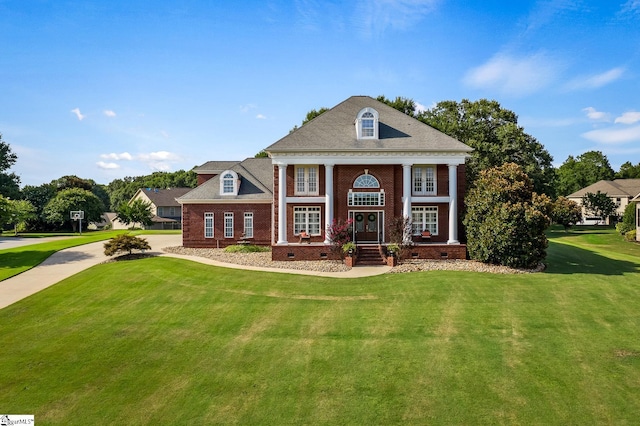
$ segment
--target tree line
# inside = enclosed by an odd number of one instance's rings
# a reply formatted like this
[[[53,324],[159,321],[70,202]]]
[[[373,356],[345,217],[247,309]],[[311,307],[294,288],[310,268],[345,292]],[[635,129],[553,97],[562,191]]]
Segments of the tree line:
[[[74,175],[67,175],[40,185],[27,185],[20,189],[20,178],[7,170],[17,161],[17,156],[12,151],[9,144],[3,140],[0,133],[0,230],[12,225],[16,233],[26,231],[50,231],[65,230],[75,226],[75,222],[70,220],[70,212],[76,210],[84,210],[86,222],[100,222],[105,211],[116,212],[124,208],[139,188],[155,188],[162,189],[180,187],[195,187],[197,183],[197,175],[193,170],[187,171],[181,170],[174,172],[155,172],[149,175],[116,179],[106,185],[96,183],[95,180],[82,178]]]

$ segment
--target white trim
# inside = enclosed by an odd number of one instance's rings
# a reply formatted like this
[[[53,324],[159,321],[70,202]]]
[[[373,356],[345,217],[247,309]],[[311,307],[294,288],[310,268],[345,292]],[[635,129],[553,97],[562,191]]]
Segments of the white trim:
[[[177,201],[183,206],[192,204],[196,205],[205,204],[222,204],[226,205],[235,204],[273,204],[273,199],[265,200],[243,199],[203,199],[201,200],[189,200]]]
[[[206,239],[210,239],[215,238],[215,216],[214,212],[205,212],[204,215],[204,238]],[[211,224],[211,235],[207,237],[207,219],[210,218]]]
[[[316,197],[286,197],[286,199],[285,199],[287,203],[324,203],[326,199],[325,196],[320,196]]]
[[[296,163],[302,165],[314,165],[326,163],[331,163],[335,165],[391,165],[414,164],[424,164],[437,165],[435,164],[460,165],[465,164],[466,159],[470,157],[469,153],[448,151],[439,152],[407,151],[380,151],[376,152],[366,151],[334,151],[327,152],[314,151],[304,152],[281,152],[272,154],[272,164],[276,165]]]
[[[230,196],[237,196],[239,189],[239,179],[238,175],[235,171],[231,170],[226,170],[221,173],[219,181],[220,185],[219,191],[220,195],[225,197]],[[227,175],[231,175],[232,182],[233,186],[232,188],[232,192],[224,192],[225,187],[224,183],[230,179],[224,177]]]
[[[448,203],[451,201],[450,197],[446,196],[431,197],[425,196],[417,197],[413,196],[411,199],[413,204],[422,203]]]
[[[223,219],[223,232],[224,238],[234,238],[235,232],[234,213],[232,212],[224,212]],[[231,227],[231,235],[227,234],[227,220],[230,219]]]
[[[374,109],[370,107],[366,107],[361,110],[358,113],[355,120],[356,136],[358,140],[375,140],[379,138],[379,113]],[[373,121],[373,125],[371,129],[373,133],[372,135],[363,135],[364,131],[363,124],[364,121]],[[370,115],[370,117],[362,118],[366,114]],[[367,129],[370,129],[368,126]]]

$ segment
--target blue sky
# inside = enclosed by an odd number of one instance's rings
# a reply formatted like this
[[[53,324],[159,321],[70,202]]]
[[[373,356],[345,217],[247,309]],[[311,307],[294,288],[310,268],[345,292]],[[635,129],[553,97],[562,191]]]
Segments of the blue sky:
[[[640,0],[455,1],[451,0],[255,1],[182,1],[0,0],[0,132],[19,158],[12,170],[21,177],[22,184],[39,185],[70,173],[105,184],[117,178],[190,168],[210,160],[239,160],[250,157],[283,136],[312,109],[333,106],[352,95],[407,97],[427,108],[442,100],[493,98],[516,113],[525,131],[538,139],[553,156],[555,165],[589,150],[602,150],[616,170],[624,161],[640,162]]]

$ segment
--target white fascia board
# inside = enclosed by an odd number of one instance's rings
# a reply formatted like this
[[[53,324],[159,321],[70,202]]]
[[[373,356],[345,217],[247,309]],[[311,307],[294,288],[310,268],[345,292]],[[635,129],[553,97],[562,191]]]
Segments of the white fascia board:
[[[291,203],[323,203],[326,201],[326,197],[324,196],[306,197],[297,196],[293,197],[286,197],[286,203],[290,204]]]
[[[425,196],[412,196],[411,198],[411,202],[414,203],[450,203],[451,199],[449,196],[442,196],[438,197],[434,196],[433,197]]]
[[[369,164],[373,165],[406,164],[436,164],[459,165],[464,164],[469,155],[465,153],[453,153],[449,152],[437,153],[383,152],[376,153],[366,152],[357,152],[342,153],[338,152],[322,153],[317,152],[305,154],[299,153],[277,153],[272,155],[272,164],[277,165],[304,164],[314,165],[319,164],[346,165],[356,165]]]

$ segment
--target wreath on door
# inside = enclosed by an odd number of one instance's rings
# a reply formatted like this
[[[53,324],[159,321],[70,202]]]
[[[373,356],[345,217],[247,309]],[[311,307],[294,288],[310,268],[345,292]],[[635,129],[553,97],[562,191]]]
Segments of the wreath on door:
[[[363,216],[362,214],[357,214],[355,217],[356,221],[358,222],[362,222],[364,217]]]
[[[376,215],[374,214],[369,214],[368,217],[368,221],[372,222],[376,220]]]

